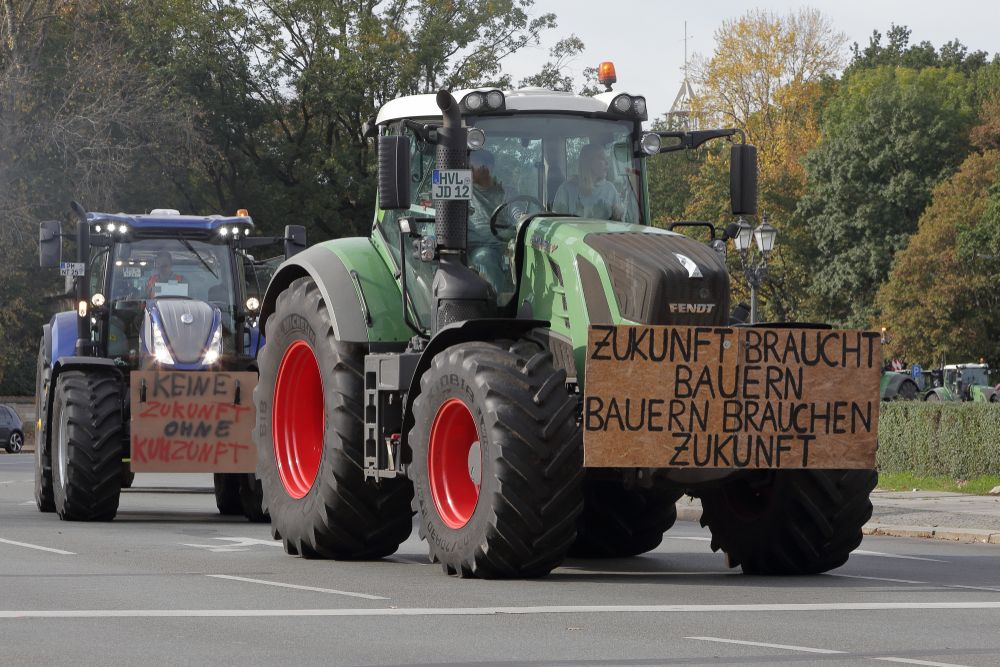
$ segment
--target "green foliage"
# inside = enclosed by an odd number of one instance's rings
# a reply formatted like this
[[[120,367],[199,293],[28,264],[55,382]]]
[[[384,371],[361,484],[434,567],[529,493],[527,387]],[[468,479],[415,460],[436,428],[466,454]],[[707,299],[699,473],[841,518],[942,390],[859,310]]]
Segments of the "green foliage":
[[[905,246],[931,196],[933,186],[958,166],[968,149],[967,133],[975,114],[970,102],[969,77],[955,70],[932,68],[918,70],[886,67],[859,71],[842,83],[823,112],[820,145],[806,157],[807,188],[796,209],[797,223],[810,231],[812,247],[803,253],[815,270],[810,292],[814,316],[845,326],[867,326],[873,322],[875,289],[887,278],[895,254]]]
[[[938,51],[929,41],[923,41],[918,44],[909,44],[911,32],[909,28],[892,24],[886,35],[886,44],[882,45],[882,35],[878,30],[874,30],[867,46],[862,50],[856,41],[851,48],[852,59],[844,73],[845,78],[859,70],[876,68],[886,66],[919,69],[927,67],[941,67],[957,69],[970,74],[987,63],[988,54],[983,51],[969,53],[967,48],[957,40],[948,41]]]
[[[1000,225],[1000,173],[1000,112],[999,96],[981,108],[979,123],[970,134],[979,151],[969,154],[955,174],[943,181],[934,189],[932,202],[920,217],[918,230],[897,257],[888,281],[880,288],[877,300],[882,315],[881,324],[890,330],[892,355],[926,363],[944,358],[953,361],[986,358],[993,364],[1000,363],[1000,343],[995,334],[1000,328],[1000,264],[992,253],[1000,249],[998,229]]]
[[[897,473],[907,472],[919,475],[942,475],[957,479],[967,479],[978,476],[1000,474],[1000,405],[979,403],[929,403],[913,401],[882,403],[880,407],[878,465],[880,472]]]

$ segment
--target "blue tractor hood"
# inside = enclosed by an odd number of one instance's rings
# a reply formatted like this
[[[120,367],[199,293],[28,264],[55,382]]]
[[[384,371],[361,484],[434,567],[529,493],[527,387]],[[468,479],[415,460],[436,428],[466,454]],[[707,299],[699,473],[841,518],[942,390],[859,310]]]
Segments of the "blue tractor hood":
[[[158,298],[147,302],[141,333],[143,353],[150,357],[149,362],[158,362],[159,367],[183,370],[192,370],[208,367],[203,361],[218,331],[221,337],[221,312],[219,308],[199,300],[179,298]],[[165,346],[174,364],[166,363],[157,357],[158,347]],[[145,367],[151,364],[143,363]]]

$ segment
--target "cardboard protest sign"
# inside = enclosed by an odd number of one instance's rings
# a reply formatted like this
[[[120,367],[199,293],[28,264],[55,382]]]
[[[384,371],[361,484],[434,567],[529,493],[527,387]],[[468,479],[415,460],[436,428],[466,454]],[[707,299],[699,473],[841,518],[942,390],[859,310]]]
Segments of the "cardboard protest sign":
[[[151,370],[133,372],[130,379],[131,421],[131,469],[136,472],[254,472],[256,465],[256,449],[251,436],[256,417],[252,397],[258,374],[250,372],[166,371]]]
[[[583,420],[585,467],[747,468],[874,468],[879,405],[880,359],[880,333],[867,331],[818,329],[727,327],[614,326],[594,325],[589,331]]]

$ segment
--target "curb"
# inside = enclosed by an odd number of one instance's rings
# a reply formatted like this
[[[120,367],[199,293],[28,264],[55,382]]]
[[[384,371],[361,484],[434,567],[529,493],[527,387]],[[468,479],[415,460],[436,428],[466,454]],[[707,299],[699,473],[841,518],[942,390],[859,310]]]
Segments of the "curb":
[[[863,525],[862,532],[866,535],[934,539],[971,543],[1000,544],[1000,531],[985,529],[957,528],[921,526],[913,526],[873,523]],[[701,510],[699,506],[682,506],[677,506],[677,520],[681,521],[700,522]]]
[[[938,539],[970,543],[977,543],[1000,544],[1000,531],[984,529],[938,527],[893,525],[888,524],[870,523],[863,526],[862,531],[866,535]]]

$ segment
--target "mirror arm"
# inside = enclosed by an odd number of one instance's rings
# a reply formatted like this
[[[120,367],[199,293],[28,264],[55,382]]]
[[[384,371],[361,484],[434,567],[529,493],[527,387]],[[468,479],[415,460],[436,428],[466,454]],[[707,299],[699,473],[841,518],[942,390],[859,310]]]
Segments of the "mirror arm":
[[[680,150],[693,150],[707,142],[719,138],[724,138],[736,135],[740,136],[740,143],[746,143],[746,136],[743,130],[738,128],[725,128],[727,129],[709,130],[688,132],[668,131],[656,131],[656,134],[662,138],[678,139],[679,143],[661,147],[660,153],[674,152]]]
[[[437,130],[440,125],[426,124],[417,122],[411,119],[405,119],[402,121],[404,126],[410,129],[426,143],[437,143]]]

